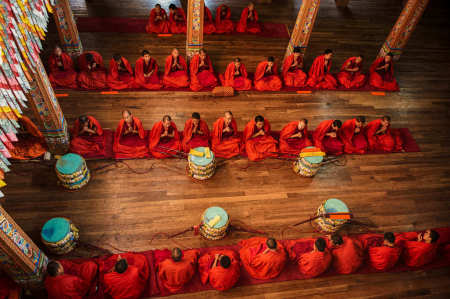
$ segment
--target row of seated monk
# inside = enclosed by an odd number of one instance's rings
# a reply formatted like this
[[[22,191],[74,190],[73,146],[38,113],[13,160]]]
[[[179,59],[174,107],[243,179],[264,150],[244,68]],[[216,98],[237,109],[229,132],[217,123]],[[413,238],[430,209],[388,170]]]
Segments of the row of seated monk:
[[[174,156],[181,151],[188,153],[192,149],[198,147],[211,147],[216,156],[222,158],[231,158],[238,155],[247,155],[250,160],[257,161],[269,157],[277,157],[281,155],[298,155],[303,148],[313,145],[329,155],[354,154],[365,154],[368,150],[386,152],[403,151],[403,141],[398,131],[390,128],[390,117],[386,116],[372,121],[365,126],[365,116],[360,116],[348,120],[343,123],[339,120],[327,120],[320,123],[310,136],[307,125],[307,119],[293,121],[284,126],[280,133],[278,140],[273,137],[269,121],[259,114],[246,125],[242,133],[238,131],[237,124],[231,111],[228,111],[214,123],[212,132],[210,132],[208,125],[197,112],[193,113],[191,118],[186,121],[183,132],[179,132],[176,125],[168,115],[164,116],[162,120],[154,124],[149,134],[146,134],[141,121],[128,110],[122,112],[122,118],[115,132],[113,149],[115,153],[125,158],[147,158],[149,154],[155,158],[166,158]],[[72,130],[71,151],[84,156],[95,156],[95,152],[103,150],[103,130],[99,122],[92,116],[81,116],[75,123]]]
[[[278,67],[272,55],[258,64],[252,81],[249,77],[246,67],[240,58],[236,58],[227,67],[224,73],[217,78],[209,55],[203,50],[192,57],[189,67],[177,49],[173,49],[170,55],[166,58],[164,73],[161,80],[157,61],[150,54],[147,50],[142,51],[142,56],[135,63],[134,71],[128,60],[120,54],[115,54],[110,61],[108,72],[104,66],[102,56],[94,51],[89,51],[80,55],[78,59],[79,74],[75,70],[74,63],[71,57],[64,53],[58,45],[48,60],[49,76],[50,81],[55,88],[80,88],[90,90],[97,90],[109,88],[114,90],[133,89],[159,90],[163,88],[189,88],[193,91],[197,91],[214,88],[219,85],[232,87],[237,91],[249,90],[253,87],[259,91],[279,91],[284,86],[294,88],[307,88],[332,90],[340,87],[344,89],[356,89],[361,88],[369,84],[371,88],[392,91],[398,90],[398,85],[394,76],[394,66],[391,52],[376,59],[370,67],[369,75],[362,73],[363,55],[348,58],[343,64],[338,74],[331,73],[333,51],[329,49],[315,59],[307,75],[303,69],[303,60],[300,47],[295,47],[292,54],[285,59],[282,66],[282,77],[278,73]]]
[[[431,263],[437,255],[440,235],[436,230],[428,230],[419,233],[415,232],[402,233],[366,234],[350,236],[341,236],[336,233],[332,235],[315,239],[302,239],[278,241],[272,238],[256,237],[238,242],[239,250],[228,248],[211,250],[201,255],[199,249],[183,250],[175,247],[170,254],[155,259],[155,273],[151,273],[148,261],[145,256],[138,253],[129,253],[113,255],[106,259],[99,259],[98,263],[91,261],[79,264],[66,260],[48,262],[45,284],[50,299],[71,298],[81,298],[89,292],[97,290],[97,282],[99,281],[105,293],[116,299],[129,298],[127,299],[140,298],[149,284],[150,275],[155,275],[160,289],[164,288],[170,293],[182,292],[184,287],[198,272],[201,282],[221,291],[230,290],[237,282],[241,274],[241,265],[253,279],[264,280],[276,278],[283,270],[289,261],[296,265],[303,278],[311,278],[319,276],[330,270],[337,274],[351,274],[359,270],[365,263],[377,272],[389,271],[402,262],[409,267],[419,268]]]

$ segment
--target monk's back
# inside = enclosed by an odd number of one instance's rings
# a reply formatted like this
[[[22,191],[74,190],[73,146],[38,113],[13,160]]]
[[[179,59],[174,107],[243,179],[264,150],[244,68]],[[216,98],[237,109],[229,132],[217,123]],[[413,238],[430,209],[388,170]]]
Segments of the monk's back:
[[[81,294],[80,289],[83,283],[80,278],[72,275],[63,274],[55,277],[48,276],[45,281],[45,287],[48,293],[48,299],[83,299],[83,294]]]
[[[105,274],[104,279],[104,283],[106,288],[106,292],[111,295],[112,299],[135,299],[140,298],[143,291],[144,286],[141,280],[139,275],[139,271],[137,267],[129,265],[127,269],[124,273],[120,274],[116,272],[112,272]]]

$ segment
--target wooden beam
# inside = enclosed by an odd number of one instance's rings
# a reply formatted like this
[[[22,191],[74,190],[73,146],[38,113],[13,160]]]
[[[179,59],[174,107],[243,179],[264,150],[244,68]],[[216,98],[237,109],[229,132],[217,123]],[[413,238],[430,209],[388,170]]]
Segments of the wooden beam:
[[[69,55],[75,56],[79,56],[83,51],[83,49],[79,34],[70,5],[69,0],[57,0],[54,9],[54,14],[53,14],[57,29],[60,40],[61,45]]]
[[[204,0],[188,0],[187,11],[187,16],[186,53],[187,59],[190,60],[190,58],[199,52],[203,47],[203,33],[204,11]]]

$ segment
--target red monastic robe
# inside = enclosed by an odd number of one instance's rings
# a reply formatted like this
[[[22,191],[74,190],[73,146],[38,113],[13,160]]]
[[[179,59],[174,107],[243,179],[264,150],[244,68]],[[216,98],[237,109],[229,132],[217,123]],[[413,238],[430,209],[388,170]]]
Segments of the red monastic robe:
[[[384,133],[380,135],[375,135],[377,131],[381,128],[381,119],[377,119],[372,121],[368,123],[365,129],[366,135],[370,150],[375,151],[381,151],[388,152],[397,151],[401,151],[403,147],[403,142],[399,133],[397,130],[391,130],[390,125]]]
[[[332,260],[332,256],[329,250],[327,248],[322,252],[314,250],[314,245],[315,239],[299,239],[290,241],[287,249],[291,260],[297,263],[299,271],[306,278],[311,278],[316,277],[322,274],[327,271],[330,265]]]
[[[57,57],[54,53],[50,56],[48,61],[49,67],[49,79],[53,87],[57,87],[77,89],[77,74],[74,68],[73,62],[70,56],[65,53],[61,53],[61,57]]]
[[[223,86],[228,86],[232,87],[236,90],[249,90],[252,88],[252,84],[251,80],[246,77],[248,76],[245,65],[241,62],[239,69],[239,75],[236,75],[236,68],[234,62],[231,62],[227,67],[225,73],[219,75],[220,79]]]
[[[325,135],[331,131],[332,124],[334,120],[327,120],[320,123],[317,127],[313,133],[314,146],[318,147],[324,152],[330,155],[339,155],[343,154],[344,145],[339,138],[338,132],[336,132],[336,139]]]
[[[208,55],[206,57],[204,61],[205,65],[201,67],[199,66],[201,61],[200,55],[196,54],[191,60],[190,65],[190,70],[191,82],[190,86],[191,90],[195,91],[199,91],[205,88],[212,88],[218,85],[217,78],[215,77],[213,67],[210,59]]]
[[[181,143],[180,135],[174,122],[171,123],[169,130],[169,134],[174,134],[174,137],[160,137],[164,132],[163,121],[158,121],[160,122],[155,123],[149,135],[149,150],[153,157],[160,159],[170,157],[178,153],[175,151],[180,151]]]
[[[302,149],[308,146],[312,146],[312,143],[308,136],[307,125],[301,132],[303,137],[299,138],[289,138],[293,135],[299,133],[298,126],[299,121],[293,121],[284,126],[280,133],[280,145],[279,143],[280,152],[288,154],[298,155]]]
[[[111,89],[118,90],[132,88],[135,86],[134,81],[134,77],[132,68],[130,64],[126,58],[122,57],[121,60],[123,66],[126,70],[119,70],[118,63],[113,59],[110,60],[109,69],[107,80],[108,85]]]
[[[361,88],[365,84],[366,80],[366,75],[361,73],[362,67],[362,62],[358,64],[356,62],[357,57],[349,57],[343,64],[340,71],[337,75],[337,78],[340,84],[346,88],[349,89]],[[352,69],[357,67],[360,69],[355,72],[346,71],[346,68],[350,68]]]
[[[209,281],[210,285],[217,290],[224,291],[232,288],[236,284],[239,279],[240,275],[240,260],[238,254],[233,250],[221,249],[223,250],[213,250],[203,255],[199,260],[199,271],[202,283],[205,284]],[[215,254],[224,255],[230,258],[231,262],[230,266],[228,268],[224,268],[220,265],[220,261],[218,261],[216,267],[212,267],[214,263],[215,258]]]
[[[192,149],[198,147],[209,147],[209,142],[210,134],[209,129],[207,124],[204,120],[200,120],[198,127],[203,133],[203,135],[193,133],[194,126],[193,121],[194,120],[190,119],[186,121],[183,134],[182,147],[183,151],[188,152]]]
[[[316,57],[309,71],[307,83],[306,83],[309,87],[317,89],[336,89],[337,85],[336,79],[329,73],[331,68],[331,60],[329,60],[325,71],[325,55],[321,55]]]
[[[7,276],[3,276],[1,277],[0,278],[0,299],[19,299],[20,297],[20,290],[17,284],[13,281]]]
[[[304,87],[306,84],[307,75],[305,73],[301,68],[300,65],[302,65],[303,60],[301,56],[298,56],[297,61],[297,67],[292,67],[295,58],[294,54],[292,54],[286,58],[283,64],[282,72],[285,85],[289,87],[298,87],[296,88]]]
[[[373,63],[370,68],[369,81],[370,86],[380,89],[390,91],[395,91],[399,89],[397,82],[394,76],[394,64],[391,58],[390,65],[388,70],[381,70],[377,71],[376,69],[381,66],[385,64],[384,57],[378,57]]]
[[[237,24],[236,31],[241,33],[245,33],[245,32],[249,33],[254,34],[261,32],[261,26],[258,21],[258,14],[255,8],[253,11],[253,19],[251,22],[248,18],[249,12],[249,8],[247,7],[242,11],[239,23]]]
[[[123,158],[142,158],[148,156],[147,140],[145,137],[145,132],[141,122],[139,119],[133,116],[133,130],[137,130],[139,134],[131,134],[123,135],[128,125],[123,119],[120,121],[116,131],[115,132],[113,149],[115,153]]]
[[[168,18],[165,10],[161,8],[158,14],[155,8],[153,8],[150,13],[149,18],[148,24],[146,26],[146,32],[152,34],[150,33],[161,34],[165,34],[169,33],[169,28],[170,26]],[[156,20],[157,17],[160,17],[161,19]]]
[[[101,89],[105,89],[107,86],[106,74],[106,70],[103,65],[103,60],[102,56],[98,53],[94,51],[88,51],[80,55],[78,59],[78,64],[80,71],[77,78],[79,87],[85,89],[94,90]],[[86,54],[91,53],[97,66],[94,69],[89,70],[88,63],[86,59]]]
[[[216,157],[229,158],[239,155],[241,144],[240,146],[241,140],[237,135],[238,131],[237,126],[235,119],[232,119],[231,123],[228,125],[232,131],[230,132],[223,133],[223,129],[225,128],[225,118],[221,117],[215,122],[213,126],[212,137],[212,149]]]
[[[255,74],[254,81],[255,88],[259,91],[279,91],[282,86],[282,82],[279,77],[278,74],[277,64],[273,63],[270,73],[266,71],[268,65],[268,61],[263,61],[258,64]]]
[[[363,254],[362,247],[359,241],[343,236],[343,244],[338,246],[332,246],[331,250],[333,258],[333,267],[336,272],[340,274],[347,274],[354,273],[361,265],[363,261]]]
[[[170,12],[169,21],[170,28],[170,32],[174,34],[185,34],[186,32],[186,16],[184,10],[181,8],[177,8],[177,10],[176,14],[184,20],[180,21],[176,21],[175,18],[175,14],[172,12]]]
[[[397,263],[402,252],[402,249],[398,246],[390,247],[382,244],[384,240],[383,235],[377,234],[365,234],[361,235],[358,235],[358,239],[360,240],[365,251],[367,252],[369,264],[375,269],[381,272],[387,271],[393,268]]]
[[[234,25],[232,21],[231,20],[231,9],[227,6],[223,4],[217,8],[216,13],[216,33],[219,34],[227,34],[232,33],[234,29]],[[222,12],[222,9],[226,7],[226,12],[223,16]]]
[[[155,59],[151,58],[148,64],[146,64],[144,58],[142,57],[136,61],[135,66],[135,82],[138,87],[150,90],[157,90],[161,89],[162,85],[158,73],[158,65]],[[144,77],[144,74],[152,72],[152,74],[148,77]]]
[[[238,243],[241,248],[239,254],[243,265],[246,270],[253,278],[262,280],[271,279],[277,277],[281,272],[283,270],[287,260],[287,255],[283,245],[277,241],[277,246],[276,250],[269,250],[266,254],[262,254],[267,248],[266,242],[268,238],[255,237],[254,238],[243,240]]]
[[[401,242],[403,249],[402,259],[405,264],[410,267],[421,267],[432,262],[437,254],[437,243],[428,243],[421,241],[417,241],[418,233],[416,232],[411,232],[409,233],[401,233],[396,236]]]
[[[195,274],[197,267],[197,261],[199,254],[199,250],[183,250],[183,256],[180,261],[176,262],[170,257],[159,263],[158,268],[158,276],[160,284],[165,288],[172,293],[174,293],[181,290],[185,284],[189,282]]]
[[[364,132],[364,127],[360,128],[360,132],[355,134],[356,123],[356,119],[351,119],[346,121],[345,121],[341,127],[338,131],[339,138],[343,142],[344,146],[344,152],[348,154],[363,154],[367,151],[368,145]]]
[[[96,131],[98,133],[94,135],[79,135],[81,128],[78,118],[74,123],[71,133],[72,139],[70,145],[70,152],[78,154],[84,157],[97,156],[104,155],[105,147],[105,139],[102,128],[100,124],[95,118],[91,116],[87,116],[89,123],[89,128]]]
[[[165,87],[181,88],[189,86],[189,78],[187,72],[188,68],[185,60],[182,56],[178,56],[178,65],[182,68],[173,67],[173,61],[174,59],[172,55],[169,55],[166,59],[165,67],[165,71],[163,79],[163,83]]]
[[[257,133],[256,128],[256,124],[254,120],[252,120],[244,127],[243,138],[243,146],[248,156],[248,159],[252,161],[258,161],[268,157],[277,157],[277,141],[271,136],[270,131],[270,124],[268,120],[264,120],[264,125],[263,129],[265,133],[265,135],[252,138],[255,133]]]
[[[203,33],[206,34],[212,34],[216,32],[216,27],[215,27],[213,18],[211,12],[208,7],[204,6],[204,16]]]
[[[24,128],[27,133],[18,137],[18,141],[13,143],[13,148],[8,150],[11,155],[11,159],[26,160],[33,159],[37,158],[43,155],[47,150],[47,146],[43,135],[32,121],[27,117],[23,115],[19,120],[20,125]]]

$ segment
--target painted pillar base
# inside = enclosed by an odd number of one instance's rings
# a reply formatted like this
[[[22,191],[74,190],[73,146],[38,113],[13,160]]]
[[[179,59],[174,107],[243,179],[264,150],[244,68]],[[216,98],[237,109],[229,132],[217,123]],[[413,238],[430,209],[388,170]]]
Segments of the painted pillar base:
[[[188,61],[203,48],[203,34],[204,4],[204,0],[188,0],[187,15],[187,23],[186,46],[186,57]]]
[[[60,40],[61,47],[70,55],[76,57],[80,55],[83,51],[83,49],[79,34],[73,14],[71,10],[69,0],[57,0],[54,9],[54,14],[53,14]]]

